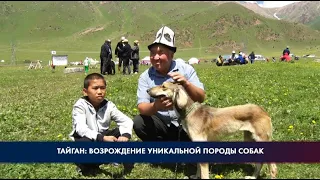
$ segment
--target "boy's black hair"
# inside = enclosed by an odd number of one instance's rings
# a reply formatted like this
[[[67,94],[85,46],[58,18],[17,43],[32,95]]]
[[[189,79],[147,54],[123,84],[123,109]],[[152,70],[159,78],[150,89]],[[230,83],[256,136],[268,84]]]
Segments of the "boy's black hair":
[[[87,89],[88,89],[89,85],[91,80],[98,79],[103,79],[105,86],[106,84],[106,80],[105,82],[104,76],[98,73],[92,73],[90,74],[89,74],[85,77],[84,82],[84,88]]]

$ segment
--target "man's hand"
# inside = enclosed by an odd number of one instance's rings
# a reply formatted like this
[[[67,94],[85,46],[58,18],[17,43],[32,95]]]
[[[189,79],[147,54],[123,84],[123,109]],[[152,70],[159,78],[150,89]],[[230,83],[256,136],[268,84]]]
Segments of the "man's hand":
[[[155,106],[156,111],[163,110],[169,110],[173,108],[173,106],[172,99],[165,97],[161,97],[160,99],[156,99],[154,103],[154,108]]]
[[[129,139],[127,137],[121,136],[116,140],[119,142],[127,142]]]
[[[189,85],[190,83],[183,75],[178,72],[171,72],[167,74],[172,77],[173,80],[179,83],[185,87]]]
[[[187,92],[187,93],[193,101],[196,101],[202,103],[204,101],[205,97],[205,91],[202,89],[194,85],[190,82],[182,75],[178,72],[171,72],[167,74],[170,76],[171,76],[174,81],[179,83],[184,87]]]
[[[118,139],[114,136],[104,136],[103,139],[104,142],[116,142]]]

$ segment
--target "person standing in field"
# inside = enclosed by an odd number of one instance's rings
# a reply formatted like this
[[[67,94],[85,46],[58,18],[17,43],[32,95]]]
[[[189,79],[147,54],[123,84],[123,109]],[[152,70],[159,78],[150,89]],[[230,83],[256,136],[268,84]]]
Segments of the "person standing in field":
[[[253,64],[255,60],[255,55],[253,50],[250,55],[249,54],[249,58],[252,65]]]
[[[121,37],[120,41],[118,42],[116,47],[115,50],[115,55],[119,60],[118,66],[118,70],[120,73],[122,63],[123,61],[122,49],[123,47],[123,40],[125,40],[125,37]]]
[[[286,49],[284,49],[282,54],[283,56],[287,53],[289,56],[290,54],[289,46],[287,46]]]
[[[108,48],[106,60],[106,65],[103,67],[105,68],[104,71],[106,73],[109,75],[112,74],[112,61],[111,63],[112,59],[112,52],[111,41],[109,38],[107,41]]]
[[[100,57],[100,72],[101,74],[105,74],[106,70],[107,60],[111,53],[112,55],[112,52],[110,52],[110,49],[108,44],[110,40],[108,39],[109,40],[105,40],[104,44],[101,46]]]
[[[132,48],[131,55],[131,59],[133,62],[133,73],[136,74],[139,72],[139,58],[140,60],[139,53],[139,41],[137,40],[134,41],[134,46]]]
[[[83,63],[85,71],[85,75],[87,75],[89,70],[89,66],[90,62],[88,57],[86,57]]]
[[[125,39],[122,41],[123,43],[122,49],[118,49],[120,50],[117,52],[121,53],[123,60],[123,75],[126,75],[127,74],[127,70],[128,70],[128,74],[131,74],[130,62],[131,52],[131,48],[130,44],[129,44],[127,39]]]

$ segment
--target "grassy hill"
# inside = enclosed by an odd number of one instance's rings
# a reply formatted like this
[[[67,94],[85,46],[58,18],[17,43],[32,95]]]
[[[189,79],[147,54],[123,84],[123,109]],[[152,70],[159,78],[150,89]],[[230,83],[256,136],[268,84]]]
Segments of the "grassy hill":
[[[47,62],[51,57],[50,53],[53,49],[59,54],[68,54],[70,62],[83,59],[87,56],[99,59],[100,45],[108,38],[112,40],[113,49],[121,36],[126,36],[131,44],[137,38],[140,42],[142,57],[148,54],[147,47],[154,39],[156,31],[163,25],[167,25],[175,31],[178,50],[175,56],[187,59],[193,56],[204,58],[212,58],[220,54],[229,53],[233,50],[253,51],[271,56],[279,54],[285,46],[289,45],[295,54],[311,52],[315,53],[319,51],[320,33],[304,25],[265,18],[236,3],[228,3],[218,4],[211,2],[136,2],[108,1],[104,2],[92,1],[77,2],[73,1],[63,2],[42,1],[32,2],[11,2],[2,1],[0,11],[0,59],[4,59],[9,63],[11,56],[11,42],[15,44],[17,62],[22,62],[26,59],[39,59]]]
[[[312,21],[308,23],[309,26],[315,29],[320,30],[320,16],[319,16]]]

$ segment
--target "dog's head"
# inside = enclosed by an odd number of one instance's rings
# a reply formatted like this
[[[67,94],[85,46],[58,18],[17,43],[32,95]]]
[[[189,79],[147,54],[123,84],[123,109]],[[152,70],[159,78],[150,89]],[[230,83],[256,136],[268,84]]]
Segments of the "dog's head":
[[[182,85],[176,82],[164,82],[162,85],[156,86],[147,90],[148,94],[152,97],[155,98],[159,98],[164,97],[171,98],[175,106],[176,106],[180,109],[185,109],[189,98],[185,90]]]

